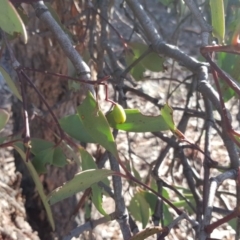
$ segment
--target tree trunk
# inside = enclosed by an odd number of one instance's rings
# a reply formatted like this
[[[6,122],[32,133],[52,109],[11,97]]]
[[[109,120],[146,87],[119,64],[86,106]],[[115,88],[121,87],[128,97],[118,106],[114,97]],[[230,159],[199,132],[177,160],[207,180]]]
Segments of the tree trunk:
[[[69,219],[76,205],[76,198],[72,197],[52,206],[53,214],[56,226],[56,232],[52,233],[51,229],[48,222],[46,214],[39,197],[36,193],[34,184],[22,160],[17,153],[15,156],[16,169],[23,175],[21,185],[26,201],[25,205],[29,222],[33,229],[37,231],[41,239],[52,239],[56,237],[60,239],[77,224]],[[65,74],[67,73],[67,60],[58,44],[52,38],[44,37],[35,34],[29,38],[29,42],[26,46],[20,41],[14,44],[14,53],[21,66],[48,71]],[[58,78],[45,75],[41,73],[31,72],[27,72],[29,76],[50,106],[53,107],[55,113],[58,118],[64,115],[69,114],[74,112],[74,107],[76,104],[76,96],[69,96],[68,91],[68,83],[60,81]],[[57,131],[54,127],[54,122],[50,115],[48,110],[36,93],[34,89],[26,85],[26,93],[28,104],[28,108],[30,116],[33,114],[32,108],[37,108],[40,112],[44,114],[43,121],[39,117],[35,117],[30,123],[31,137],[43,138],[54,142],[55,138],[52,130]],[[77,166],[73,162],[62,169],[50,166],[47,167],[48,173],[41,177],[43,185],[47,194],[64,182],[72,178],[78,170]],[[22,103],[18,102],[13,104],[12,110],[13,112],[14,127],[13,132],[15,133],[21,131],[24,126],[22,119]],[[41,31],[47,31],[35,17],[28,26],[30,32],[40,28]],[[44,122],[49,121],[49,126]],[[61,102],[61,105],[57,105]]]

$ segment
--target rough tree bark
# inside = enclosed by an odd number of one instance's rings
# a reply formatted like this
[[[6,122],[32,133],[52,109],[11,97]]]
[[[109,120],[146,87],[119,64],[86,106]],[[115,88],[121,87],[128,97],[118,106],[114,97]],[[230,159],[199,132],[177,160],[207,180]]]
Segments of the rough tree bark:
[[[76,205],[76,198],[74,197],[65,200],[60,203],[53,206],[52,210],[56,226],[56,233],[52,232],[40,199],[36,193],[34,184],[21,158],[15,153],[16,168],[22,175],[21,185],[26,201],[25,206],[27,214],[28,220],[34,230],[37,231],[41,239],[54,239],[55,236],[59,239],[75,226],[76,222],[70,219]],[[22,66],[59,73],[67,74],[67,58],[56,41],[42,23],[34,16],[30,21],[28,25],[28,31],[35,33],[31,35],[26,46],[19,40],[12,46],[16,57]],[[77,94],[73,95],[68,95],[68,83],[61,81],[57,78],[50,77],[43,74],[29,72],[28,74],[45,98],[49,105],[53,107],[55,113],[58,118],[67,114],[73,113],[78,98]],[[42,118],[50,123],[50,126],[36,116],[31,122],[31,136],[53,141],[55,140],[54,135],[52,130],[56,130],[53,126],[54,123],[49,114],[46,107],[40,100],[35,91],[30,87],[26,85],[26,93],[30,115],[33,114],[33,108],[37,108],[43,114]],[[48,166],[48,170],[47,174],[41,177],[46,193],[50,192],[64,182],[72,178],[78,169],[75,163],[66,165],[63,169]],[[22,104],[19,102],[12,105],[14,125],[13,132],[20,132],[24,127],[22,119]],[[47,37],[36,34],[37,28],[42,32],[46,32]],[[56,105],[60,103],[62,105]]]

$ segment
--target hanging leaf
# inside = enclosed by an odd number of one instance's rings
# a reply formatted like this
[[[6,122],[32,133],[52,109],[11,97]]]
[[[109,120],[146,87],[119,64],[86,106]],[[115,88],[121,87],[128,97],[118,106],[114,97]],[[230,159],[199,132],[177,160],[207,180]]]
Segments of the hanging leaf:
[[[156,195],[150,192],[146,191],[143,191],[141,192],[145,199],[148,203],[151,211],[151,215],[154,214],[156,206],[157,200],[158,199]],[[172,222],[173,220],[173,218],[170,212],[169,213],[169,208],[167,204],[163,203],[163,215],[164,225],[166,226]],[[167,190],[164,188],[163,187],[161,195],[165,197],[167,199],[169,199],[169,195]]]
[[[175,135],[178,139],[183,140],[181,139],[185,139],[185,137],[183,133],[177,129],[177,128],[174,122],[173,117],[173,109],[167,104],[165,104],[161,110],[161,114],[169,128]]]
[[[62,141],[62,143],[64,147],[64,149],[63,150],[68,159],[74,160],[77,164],[79,167],[81,164],[81,162],[78,154],[73,147],[68,144],[64,141]]]
[[[105,211],[102,207],[102,189],[97,185],[99,184],[94,184],[91,186],[92,192],[92,201],[96,208],[101,214],[105,216],[107,215]],[[80,147],[80,151],[82,162],[82,170],[95,169],[97,169],[97,166],[93,158],[85,149],[81,148]],[[104,180],[103,178],[102,182]]]
[[[81,105],[77,108],[79,117],[88,133],[95,141],[101,145],[106,149],[112,153],[116,158],[118,158],[118,154],[116,144],[111,131],[110,127],[106,118],[102,112],[98,107],[97,103],[90,92],[88,92],[87,96]]]
[[[52,205],[75,194],[88,188],[92,186],[91,185],[100,181],[108,176],[109,176],[115,173],[114,171],[106,169],[90,169],[92,170],[87,170],[79,173],[75,175],[73,179],[65,183],[60,187],[56,189],[49,194],[48,198],[50,205]]]
[[[132,215],[135,219],[136,220],[141,222],[143,226],[141,227],[145,228],[149,220],[150,214],[150,208],[148,203],[144,197],[144,196],[141,192],[137,192],[132,199],[131,198],[130,204],[128,208]]]
[[[71,115],[64,117],[61,119],[59,121],[61,128],[70,136],[81,142],[88,143],[96,143],[96,142],[90,135],[85,127],[83,123],[79,118],[78,114],[74,114],[76,115]]]
[[[53,159],[54,149],[52,148],[47,148],[49,149],[45,149],[37,154],[32,160],[32,163],[34,167],[39,174],[48,172],[46,170],[46,164],[52,164]]]
[[[87,219],[85,220],[90,219],[91,219],[91,215],[92,207],[91,208],[92,205],[88,203],[90,202],[86,201],[85,200],[84,209],[84,219]]]
[[[45,195],[43,187],[38,175],[36,171],[31,162],[31,161],[26,162],[26,156],[22,149],[23,149],[23,144],[21,143],[15,143],[14,146],[15,150],[19,153],[28,169],[30,174],[31,175],[34,182],[37,190],[42,201],[47,214],[48,219],[53,230],[54,232],[55,228],[55,225],[51,210],[49,203],[48,203],[46,195]]]
[[[153,72],[158,72],[163,71],[163,65],[164,59],[154,52],[151,52],[147,55],[139,62],[132,68],[130,72],[135,79],[137,81],[142,79],[143,78],[143,74],[145,70],[149,70]],[[140,43],[131,43],[127,44],[131,47],[132,52],[127,52],[126,59],[128,66],[138,59],[138,58],[142,56],[142,54],[146,52],[149,47],[147,45]]]
[[[1,0],[0,3],[0,26],[2,29],[4,31],[11,35],[16,34],[21,34],[25,43],[27,43],[27,34],[25,26],[21,19],[16,10],[10,1],[6,0]]]
[[[31,147],[31,152],[35,155],[41,152],[46,149],[50,148],[54,146],[54,143],[52,142],[41,139],[35,138],[31,138],[31,143],[32,149]]]
[[[240,62],[240,56],[238,55],[229,54],[225,53],[219,53],[218,56],[218,65],[234,79],[239,86],[240,80],[240,70],[238,66],[239,66]],[[229,86],[224,80],[220,79],[219,79],[221,91],[224,99],[224,102],[226,102],[232,98],[234,96],[236,96],[236,92],[231,88]]]
[[[160,57],[157,53],[153,52],[149,53],[144,59],[143,57],[142,63],[145,68],[153,72],[159,72],[163,71],[164,67],[163,69],[164,58]]]
[[[117,129],[130,132],[155,132],[159,131],[170,130],[169,126],[168,125],[165,121],[163,117],[164,116],[148,116],[144,115],[137,109],[125,109],[126,116],[126,120],[124,123],[120,124],[116,124],[116,123],[112,115],[113,114],[107,113],[106,117],[111,127]]]
[[[176,128],[175,123],[174,125],[173,114],[173,109],[167,104],[165,104],[161,110],[161,114],[163,118],[167,124],[171,131],[175,132]]]
[[[35,138],[31,139],[31,147],[32,145],[31,151],[34,155],[33,160],[32,158],[32,163],[38,173],[45,173],[47,172],[46,167],[47,164],[53,165],[58,167],[62,167],[66,165],[67,163],[66,157],[63,151],[60,147],[54,147],[54,143],[42,139],[38,139]]]
[[[163,71],[163,65],[164,59],[154,52],[150,52],[149,54],[144,57],[141,61],[134,65],[130,72],[136,81],[142,80],[144,72],[147,70],[149,70],[153,72],[158,72]],[[128,44],[131,48],[132,52],[127,52],[126,57],[126,61],[128,66],[130,65],[140,57],[141,57],[144,52],[146,52],[149,47],[147,45],[140,43],[130,43]]]
[[[131,167],[135,178],[136,177],[140,182],[142,179],[138,170],[136,170],[136,169],[132,163],[132,166]]]
[[[94,184],[91,186],[92,192],[92,201],[94,204],[96,208],[102,215],[106,216],[108,215],[105,211],[102,206],[102,189],[97,185],[99,184]]]
[[[142,80],[144,76],[144,72],[146,71],[145,67],[140,63],[136,64],[130,71],[130,73],[132,76],[136,81],[140,81]],[[127,54],[126,58],[126,62],[128,66],[129,66],[137,59],[132,56],[128,56]]]
[[[16,97],[21,101],[22,101],[22,97],[19,92],[14,82],[11,78],[9,74],[6,72],[4,68],[0,66],[0,72],[2,73],[3,77],[7,84],[9,88]]]
[[[57,167],[64,167],[67,163],[66,157],[64,153],[63,152],[62,148],[58,147],[57,147],[53,149],[55,150],[54,151],[52,165],[53,165]]]
[[[163,203],[163,210],[164,220],[163,218],[164,222],[165,227],[166,226],[173,222],[173,217],[169,210],[169,206],[167,204]]]
[[[223,0],[210,0],[211,15],[213,31],[213,37],[214,35],[217,39],[218,38],[220,44],[222,44],[224,43],[225,33],[225,20],[224,5]]]
[[[7,123],[9,119],[9,114],[6,110],[2,109],[0,109],[0,131],[4,128]]]
[[[82,166],[82,170],[85,171],[83,170],[93,169],[97,169],[97,166],[93,158],[84,148],[80,148],[79,151],[80,151]]]
[[[151,211],[151,215],[154,213],[158,197],[154,194],[150,192],[146,191],[145,191],[142,193],[145,199],[148,203]]]
[[[236,231],[237,229],[237,220],[238,219],[234,218],[229,221],[228,220],[229,227],[230,225],[232,229]]]

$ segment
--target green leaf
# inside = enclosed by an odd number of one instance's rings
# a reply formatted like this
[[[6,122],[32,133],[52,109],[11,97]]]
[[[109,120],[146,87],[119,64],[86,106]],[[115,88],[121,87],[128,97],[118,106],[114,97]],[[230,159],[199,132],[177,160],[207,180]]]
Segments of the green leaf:
[[[219,53],[218,56],[218,63],[221,68],[226,72],[234,79],[235,79],[236,84],[238,84],[239,86],[240,80],[240,70],[238,66],[239,66],[240,62],[240,56],[238,55],[229,54],[223,53]],[[235,91],[231,88],[229,86],[224,80],[220,79],[220,85],[222,94],[224,98],[225,103],[226,102],[236,95]]]
[[[90,92],[88,92],[87,96],[81,105],[77,108],[79,117],[83,124],[85,128],[88,132],[91,137],[98,143],[113,154],[116,158],[118,158],[118,154],[116,144],[109,125],[107,120],[105,116],[102,111],[98,108],[98,104],[97,103]]]
[[[67,163],[66,157],[64,153],[63,152],[62,148],[58,147],[56,147],[55,149],[54,147],[54,152],[53,156],[52,165],[56,166],[57,167],[64,167]]]
[[[132,68],[130,72],[133,78],[137,81],[138,81],[142,80],[144,76],[144,72],[146,71],[145,67],[140,63],[137,64]],[[126,60],[127,60],[127,64],[129,65],[136,60],[135,58],[131,58],[127,57]]]
[[[238,219],[234,218],[229,221],[228,220],[228,224],[232,227],[232,229],[236,231],[237,227],[237,220]]]
[[[103,208],[102,207],[102,189],[97,185],[99,184],[94,184],[91,186],[92,192],[92,201],[94,204],[96,208],[101,214],[105,216],[107,215]],[[82,162],[82,170],[95,169],[97,169],[97,166],[93,158],[85,149],[81,148],[80,147],[80,151]]]
[[[144,197],[148,203],[150,207],[151,212],[151,216],[155,211],[155,209],[157,201],[157,197],[156,195],[152,193],[147,191],[144,191],[142,192]],[[169,207],[164,202],[163,205],[163,209],[164,223],[165,227],[167,225],[173,221],[173,218],[170,212],[169,211]],[[168,199],[169,199],[169,195],[167,190],[165,189],[167,188],[163,188],[162,195],[163,196]]]
[[[97,185],[99,184],[94,184],[91,186],[92,192],[92,201],[94,204],[96,208],[102,215],[106,216],[108,215],[102,207],[102,189]]]
[[[32,160],[32,163],[34,167],[38,173],[46,173],[46,165],[47,163],[52,164],[53,160],[54,149],[52,148],[47,148],[49,149],[45,149],[37,154]]]
[[[48,219],[53,230],[54,232],[55,228],[55,225],[51,210],[49,203],[48,203],[46,195],[45,195],[43,187],[38,175],[35,169],[30,161],[26,162],[26,156],[22,149],[23,145],[22,143],[15,143],[14,146],[15,150],[20,154],[23,160],[29,171],[30,175],[31,175],[34,182],[37,190],[42,201],[47,214]]]
[[[62,141],[63,146],[64,148],[63,150],[68,159],[74,160],[77,164],[79,166],[81,166],[81,163],[78,152],[75,151],[75,149],[64,141]]]
[[[216,38],[218,38],[220,44],[224,43],[225,31],[225,20],[224,5],[223,0],[210,0],[211,16],[212,20],[213,34]]]
[[[54,146],[54,142],[53,144],[52,142],[41,139],[35,138],[31,138],[31,147],[32,145],[31,152],[35,155],[36,155],[44,150],[45,150]]]
[[[161,114],[164,120],[168,126],[170,130],[174,132],[176,131],[176,127],[173,120],[173,109],[167,104],[165,104],[161,110]]]
[[[154,52],[151,52],[142,59],[141,61],[134,65],[130,72],[133,77],[137,81],[141,80],[146,69],[151,71],[154,72],[159,72],[163,70],[163,65],[164,59]],[[139,58],[142,54],[146,52],[149,47],[147,45],[140,43],[131,43],[127,44],[131,47],[132,52],[127,52],[126,59],[127,65],[129,66],[130,65]]]
[[[84,208],[84,217],[86,220],[91,219],[92,204],[88,204],[90,203],[87,201],[85,201]]]
[[[79,150],[80,152],[82,164],[82,168],[83,172],[84,170],[93,169],[97,169],[97,166],[93,158],[84,148],[80,148]]]
[[[2,29],[4,31],[11,35],[16,34],[14,33],[20,34],[22,35],[25,43],[27,43],[27,34],[24,23],[22,21],[16,10],[10,1],[6,0],[1,0],[0,3],[0,26]]]
[[[163,71],[163,67],[164,59],[161,57],[156,53],[154,52],[152,52],[148,54],[142,61],[143,66],[147,69],[153,72],[158,72]]]
[[[154,213],[158,197],[154,194],[150,192],[146,191],[144,191],[143,194],[145,199],[148,203],[151,211],[151,215]]]
[[[4,128],[7,123],[9,119],[9,114],[6,110],[2,109],[0,109],[0,131]]]
[[[79,173],[75,175],[73,179],[65,183],[60,187],[56,189],[49,194],[48,198],[50,205],[52,205],[75,194],[78,192],[82,191],[92,186],[92,184],[96,183],[109,176],[115,173],[114,171],[106,169],[90,169],[92,170],[87,170]]]
[[[150,208],[148,203],[144,197],[144,194],[140,192],[137,192],[132,199],[131,198],[130,204],[128,208],[131,213],[135,219],[136,220],[141,222],[143,226],[141,227],[144,228],[145,228],[149,220],[150,214]]]
[[[7,84],[9,88],[16,97],[21,101],[22,101],[22,97],[19,92],[14,82],[11,78],[9,74],[6,72],[4,68],[0,66],[0,72],[2,73],[3,77]]]
[[[169,206],[164,203],[163,202],[163,207],[164,221],[164,225],[166,226],[173,222],[173,218],[172,215],[169,210]]]
[[[81,142],[88,143],[96,143],[96,142],[90,135],[85,127],[83,123],[80,119],[77,113],[76,115],[71,115],[64,117],[61,119],[59,121],[61,128],[70,136]]]
[[[32,149],[31,147],[31,152],[35,155],[32,161],[32,163],[38,173],[46,173],[46,165],[48,164],[53,165],[58,167],[62,167],[66,165],[67,164],[66,157],[63,151],[60,147],[54,147],[54,143],[40,139],[33,138],[32,140],[31,138],[31,143]]]
[[[109,123],[111,127],[117,129],[130,132],[154,132],[168,130],[170,129],[168,125],[165,121],[163,117],[159,115],[160,116],[148,116],[144,115],[137,109],[125,109],[126,117],[127,117],[125,122],[121,124],[116,124],[111,114],[107,114],[106,116]]]
[[[92,201],[94,204],[96,208],[101,214],[106,215],[107,215],[103,208],[102,207],[102,189],[97,185],[99,184],[94,184],[91,186],[92,192]],[[83,171],[89,169],[97,169],[97,166],[93,158],[85,149],[81,148],[80,151],[82,162],[82,169]]]
[[[141,63],[143,67],[151,71],[155,72],[159,72],[163,70],[163,63],[164,59],[154,52],[151,52],[143,58],[140,62],[140,65]],[[133,61],[139,58],[142,54],[146,52],[149,47],[147,45],[140,43],[136,43],[131,43],[127,44],[132,47],[131,48],[133,52]]]
[[[138,169],[137,171],[133,164],[132,163],[132,167],[131,165],[132,169],[133,173],[134,173],[134,177],[138,178],[137,179],[141,181],[142,179],[140,175]]]

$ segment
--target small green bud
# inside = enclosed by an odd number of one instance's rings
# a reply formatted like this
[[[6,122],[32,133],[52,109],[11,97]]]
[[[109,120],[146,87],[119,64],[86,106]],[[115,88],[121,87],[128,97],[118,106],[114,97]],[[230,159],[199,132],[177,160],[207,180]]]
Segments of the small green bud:
[[[126,114],[122,106],[118,104],[116,104],[113,109],[112,112],[112,114],[116,123],[119,124],[124,123],[126,120]]]

